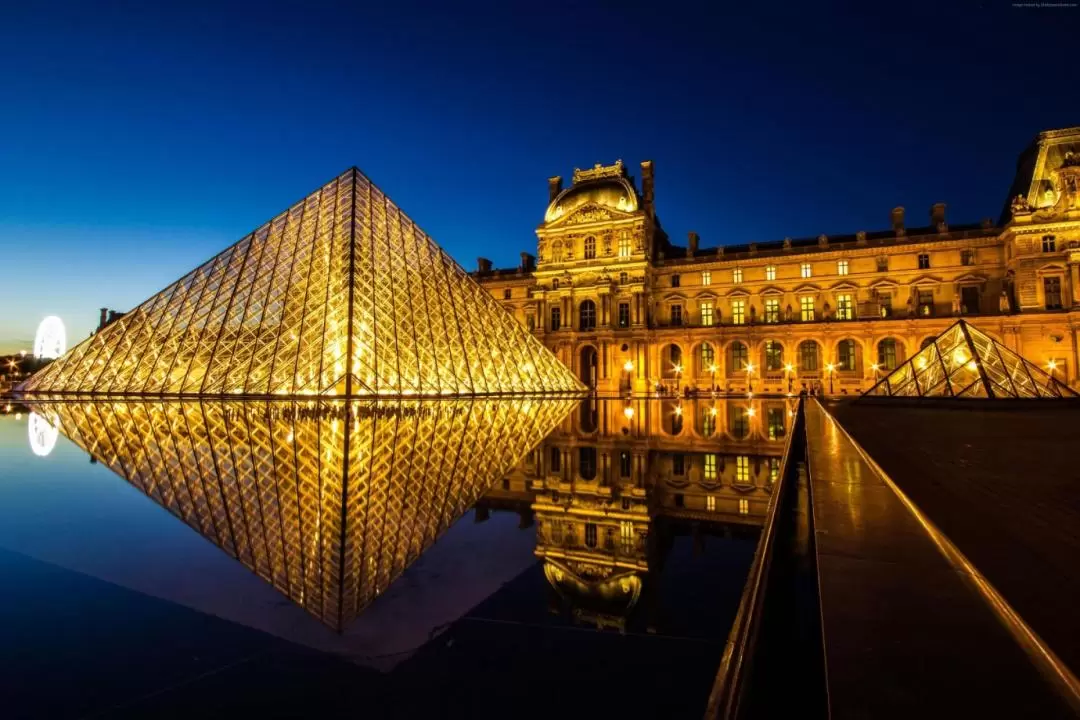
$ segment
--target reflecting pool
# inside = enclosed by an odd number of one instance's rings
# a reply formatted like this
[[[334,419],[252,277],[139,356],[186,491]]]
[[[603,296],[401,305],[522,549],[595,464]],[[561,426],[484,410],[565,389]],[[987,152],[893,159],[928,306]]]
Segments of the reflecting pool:
[[[566,400],[511,398],[425,401],[318,402],[69,400],[8,407],[0,419],[0,580],[9,590],[0,604],[0,659],[9,681],[0,699],[20,717],[140,716],[208,711],[197,699],[248,709],[265,704],[276,717],[297,701],[304,713],[369,701],[383,714],[494,715],[491,696],[566,711],[556,696],[536,698],[537,681],[575,697],[592,691],[578,708],[638,713],[651,706],[669,716],[700,716],[737,606],[779,468],[794,401],[785,398],[742,400]],[[594,693],[614,683],[629,683],[626,693]],[[46,691],[56,681],[69,689],[62,695]],[[242,684],[210,681],[245,674]]]

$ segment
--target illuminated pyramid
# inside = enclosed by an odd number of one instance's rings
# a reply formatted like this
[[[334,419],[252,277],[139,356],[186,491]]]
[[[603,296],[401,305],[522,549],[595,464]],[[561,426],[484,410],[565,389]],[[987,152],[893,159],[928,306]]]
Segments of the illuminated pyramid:
[[[191,395],[251,395],[424,396],[564,392],[584,390],[571,373],[358,170],[354,167],[123,316],[26,381],[19,389],[31,393],[93,393]]]
[[[1052,398],[1077,396],[1073,390],[1043,370],[963,320],[959,320],[865,393],[865,395],[905,397],[1032,398]]]

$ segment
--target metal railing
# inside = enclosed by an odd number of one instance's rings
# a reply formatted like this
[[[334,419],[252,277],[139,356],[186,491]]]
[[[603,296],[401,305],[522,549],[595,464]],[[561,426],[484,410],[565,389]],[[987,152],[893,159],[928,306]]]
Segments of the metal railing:
[[[777,538],[777,518],[794,481],[796,465],[792,457],[792,450],[795,439],[803,430],[805,400],[800,399],[791,431],[787,436],[778,480],[755,553],[734,621],[728,636],[715,681],[709,696],[705,718],[736,718],[750,677],[750,669],[762,618],[768,580]]]

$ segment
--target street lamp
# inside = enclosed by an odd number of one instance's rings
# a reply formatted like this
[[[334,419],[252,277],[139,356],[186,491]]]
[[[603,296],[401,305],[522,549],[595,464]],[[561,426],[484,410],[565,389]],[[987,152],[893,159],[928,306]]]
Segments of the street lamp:
[[[634,365],[632,361],[628,359],[623,365],[623,369],[626,374],[626,388],[628,396],[632,395],[633,389],[632,377],[631,376],[634,369]]]
[[[710,364],[709,368],[708,368],[711,374],[711,390],[714,395],[716,391],[715,374],[716,376],[717,367],[714,362],[714,364]]]
[[[827,363],[826,367],[829,377],[829,391],[830,395],[834,394],[833,383],[833,378],[835,367],[835,365],[831,363]]]
[[[1052,359],[1047,361],[1046,367],[1048,371],[1052,378],[1056,379],[1055,375],[1055,371],[1058,366],[1056,361]]]
[[[676,364],[673,366],[676,377],[676,394],[678,394],[680,389],[681,375],[683,371],[683,366],[680,364]]]
[[[875,362],[871,364],[872,369],[874,373],[874,377],[875,383],[879,381],[879,376],[880,364]]]
[[[745,368],[747,377],[748,389],[747,387],[748,394],[752,394],[753,391],[752,386],[752,374],[754,370],[754,366],[753,363],[747,363],[746,368]]]
[[[787,363],[784,367],[785,373],[787,374],[788,386],[788,392],[790,395],[793,391],[793,381],[794,367],[791,363]]]

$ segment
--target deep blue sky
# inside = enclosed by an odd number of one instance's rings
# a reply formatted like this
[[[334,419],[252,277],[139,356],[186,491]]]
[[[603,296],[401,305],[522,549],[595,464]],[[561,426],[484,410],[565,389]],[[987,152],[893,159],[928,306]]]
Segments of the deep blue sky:
[[[739,3],[737,8],[650,2],[560,3],[550,2],[435,3],[301,3],[95,2],[6,2],[0,29],[0,308],[0,352],[29,346],[37,323],[47,313],[59,314],[77,339],[91,331],[100,306],[128,309],[341,171],[357,164],[467,268],[483,253],[500,265],[516,265],[519,250],[535,248],[535,229],[546,205],[546,177],[598,162],[655,160],[659,216],[675,241],[696,229],[706,245],[884,228],[893,205],[905,205],[911,222],[925,221],[931,202],[947,201],[953,223],[998,216],[1019,153],[1040,129],[1080,124],[1074,29],[1080,25],[1080,9],[1014,9],[1008,2],[958,3],[956,8],[865,2],[841,8],[824,3]]]

